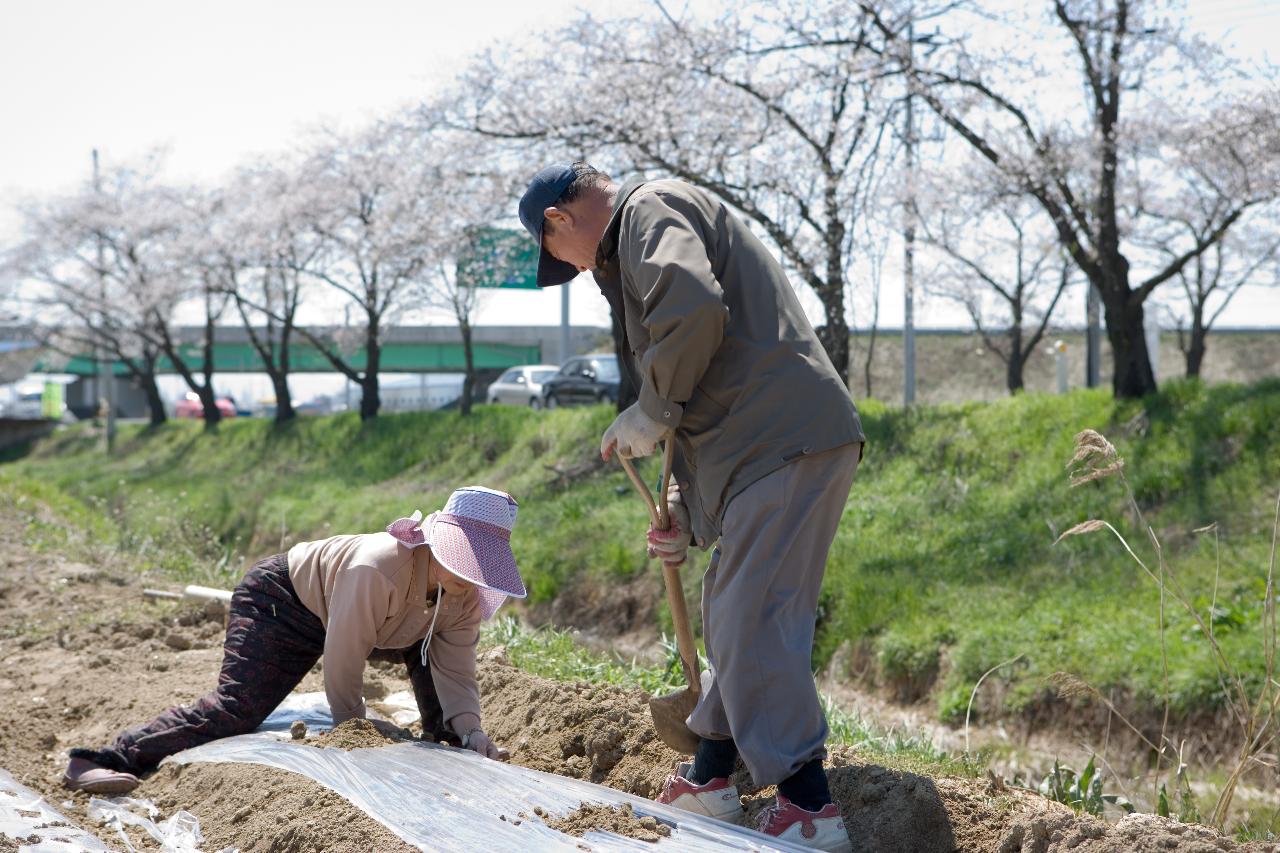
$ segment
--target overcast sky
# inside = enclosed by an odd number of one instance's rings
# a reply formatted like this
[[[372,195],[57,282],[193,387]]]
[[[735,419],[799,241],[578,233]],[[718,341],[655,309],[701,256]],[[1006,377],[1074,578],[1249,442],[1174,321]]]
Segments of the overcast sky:
[[[91,148],[98,147],[106,159],[132,159],[160,144],[168,148],[169,175],[212,182],[253,154],[290,150],[307,127],[320,122],[350,126],[415,100],[449,78],[468,55],[494,41],[525,38],[572,15],[582,3],[571,0],[431,2],[416,0],[364,0],[358,3],[329,0],[225,0],[215,4],[173,0],[44,0],[6,4],[0,23],[0,207],[0,243],[15,236],[14,203],[23,196],[68,190],[89,174]],[[1189,5],[1197,29],[1216,39],[1232,41],[1245,56],[1262,59],[1280,34],[1280,0],[1193,0]],[[505,292],[481,313],[480,323],[559,322],[558,293]],[[572,321],[607,325],[607,310],[591,282],[573,286]],[[1263,308],[1277,297],[1240,299],[1222,320],[1223,325],[1254,325],[1275,313]],[[962,324],[962,315],[931,303],[917,308],[917,323],[939,325]],[[890,326],[902,323],[901,287],[886,286],[880,322]],[[599,15],[623,5],[613,1],[588,4]]]

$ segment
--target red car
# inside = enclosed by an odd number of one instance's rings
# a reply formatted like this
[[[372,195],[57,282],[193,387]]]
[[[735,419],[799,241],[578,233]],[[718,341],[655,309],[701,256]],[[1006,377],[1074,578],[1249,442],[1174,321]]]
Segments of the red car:
[[[174,416],[180,418],[203,418],[203,406],[197,394],[193,392],[187,392],[184,398],[177,401],[175,405]],[[226,397],[216,398],[216,405],[223,419],[236,417],[236,410],[232,402]]]

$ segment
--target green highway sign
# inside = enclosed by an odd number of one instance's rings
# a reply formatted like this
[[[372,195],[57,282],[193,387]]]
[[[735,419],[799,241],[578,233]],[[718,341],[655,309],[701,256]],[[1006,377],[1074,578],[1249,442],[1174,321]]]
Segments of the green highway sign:
[[[472,230],[469,245],[457,262],[457,280],[465,286],[517,289],[537,289],[536,278],[539,254],[536,245],[524,231],[479,226]]]

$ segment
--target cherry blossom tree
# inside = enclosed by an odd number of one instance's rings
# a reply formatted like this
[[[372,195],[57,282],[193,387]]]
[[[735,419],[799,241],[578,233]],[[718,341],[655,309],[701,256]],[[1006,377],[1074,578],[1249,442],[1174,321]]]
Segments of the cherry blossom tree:
[[[444,110],[435,104],[401,117],[406,129],[415,136],[416,159],[431,166],[422,192],[429,194],[428,206],[438,211],[429,234],[424,234],[426,262],[413,298],[426,308],[447,313],[458,325],[464,352],[464,381],[458,409],[463,417],[471,413],[476,384],[473,339],[473,323],[485,304],[496,295],[496,285],[522,271],[515,266],[529,262],[530,246],[527,233],[510,219],[526,177],[519,168],[504,168],[505,146],[500,141],[481,139],[448,127],[438,119]]]
[[[210,229],[220,216],[222,201],[217,194],[192,188],[179,191],[166,187],[155,187],[121,207],[115,232],[107,241],[118,261],[119,275],[136,290],[154,289],[159,298],[139,332],[158,346],[190,389],[200,400],[203,420],[207,429],[214,429],[221,420],[213,382],[216,331],[230,300],[218,277],[216,233]],[[182,307],[194,313],[199,322],[200,333],[194,349],[176,334],[175,316]]]
[[[987,350],[996,355],[1006,367],[1006,386],[1011,394],[1024,390],[1024,365],[1044,337],[1054,311],[1072,278],[1073,263],[1063,254],[1051,224],[1036,205],[982,164],[966,157],[956,168],[941,169],[921,180],[922,239],[940,258],[926,291],[964,307]]]
[[[318,250],[319,240],[301,221],[291,200],[297,178],[285,168],[264,164],[257,164],[243,168],[223,194],[216,221],[208,223],[212,239],[207,260],[210,272],[233,301],[242,325],[272,384],[276,401],[274,420],[281,424],[296,417],[289,386],[290,346],[305,291],[299,270],[305,268]]]
[[[954,133],[1044,211],[1053,224],[1059,243],[1100,295],[1115,366],[1112,389],[1119,397],[1140,397],[1157,387],[1143,337],[1144,304],[1154,291],[1219,242],[1254,207],[1275,198],[1280,188],[1280,99],[1273,80],[1250,84],[1250,73],[1214,47],[1187,35],[1174,5],[1160,0],[1054,0],[1046,6],[1008,4],[1008,14],[995,15],[985,3],[965,3],[941,18],[926,50],[917,51],[911,15],[864,0],[858,6],[872,21],[884,56],[911,79],[913,91]],[[1184,234],[1171,255],[1157,258],[1133,242],[1135,236],[1175,214],[1193,184],[1213,188],[1213,216],[1199,235]],[[1045,97],[1065,84],[1077,98]],[[1213,156],[1211,175],[1202,156],[1209,148],[1228,156]]]
[[[74,193],[27,205],[23,211],[24,240],[9,252],[8,265],[27,285],[26,310],[36,315],[44,344],[70,358],[96,349],[122,365],[146,396],[152,427],[163,423],[167,416],[157,381],[157,364],[163,352],[153,336],[145,332],[156,312],[171,312],[176,301],[168,287],[137,287],[127,272],[132,259],[119,255],[122,200],[152,180],[158,164],[154,159],[137,167],[121,167],[107,172],[102,190],[86,185]]]
[[[1177,273],[1183,299],[1179,308],[1173,309],[1179,346],[1185,361],[1185,374],[1189,377],[1200,377],[1208,347],[1208,337],[1216,322],[1238,293],[1249,287],[1280,287],[1280,227],[1273,210],[1261,215],[1251,217],[1214,244],[1210,250],[1198,255]],[[1176,230],[1185,229],[1187,239],[1200,241],[1205,238],[1205,220],[1188,217],[1169,224]],[[1161,251],[1172,255],[1178,240],[1159,245]]]
[[[455,259],[449,260],[447,256],[430,265],[424,270],[423,293],[425,302],[432,307],[449,312],[458,325],[463,344],[464,360],[464,377],[461,395],[459,399],[459,414],[465,417],[471,414],[476,382],[473,340],[473,322],[484,302],[491,294],[477,276],[479,272],[473,268],[470,272],[460,269]]]
[[[437,164],[424,161],[415,129],[399,121],[383,121],[355,133],[329,135],[310,151],[299,170],[290,214],[316,239],[306,252],[288,253],[281,257],[283,268],[321,286],[362,317],[360,348],[365,358],[361,369],[335,338],[302,324],[292,327],[322,353],[334,368],[361,387],[360,415],[363,421],[375,417],[380,406],[378,387],[382,334],[386,323],[411,306],[425,266],[429,261],[429,244],[440,216]],[[277,321],[285,316],[274,310]]]
[[[847,381],[849,357],[848,277],[857,231],[850,225],[871,199],[877,179],[891,155],[896,107],[884,78],[882,58],[863,48],[869,17],[844,3],[790,1],[778,3],[723,4],[678,17],[660,4],[651,14],[604,22],[585,14],[548,40],[554,47],[494,51],[481,58],[463,76],[457,104],[448,114],[454,124],[490,138],[535,142],[543,158],[554,152],[569,159],[587,151],[606,168],[682,179],[713,192],[747,216],[779,252],[790,272],[818,296],[825,314],[818,333],[839,374]]]
[[[57,340],[102,348],[124,365],[146,393],[153,425],[164,421],[164,407],[156,380],[157,365],[162,357],[200,399],[206,428],[215,428],[220,419],[213,388],[215,331],[228,300],[211,276],[204,258],[209,242],[207,227],[217,207],[212,195],[196,189],[169,185],[159,179],[162,158],[155,154],[138,165],[121,165],[105,169],[100,186],[85,186],[81,191],[30,209],[26,216],[28,238],[19,254],[25,275],[43,288],[36,300],[62,322]],[[195,342],[180,338],[177,325],[182,317],[194,318],[201,330]]]

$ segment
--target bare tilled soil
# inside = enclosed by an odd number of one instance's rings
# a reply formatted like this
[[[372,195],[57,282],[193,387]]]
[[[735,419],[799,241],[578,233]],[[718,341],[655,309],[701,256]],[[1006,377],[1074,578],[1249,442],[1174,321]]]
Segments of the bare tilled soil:
[[[637,817],[630,804],[612,806],[596,803],[584,803],[580,807],[561,818],[548,819],[547,825],[561,832],[580,837],[591,831],[603,830],[628,837],[653,842],[670,835],[670,827],[659,823],[651,816]]]
[[[0,725],[0,765],[109,845],[119,846],[116,835],[86,818],[87,796],[66,791],[59,783],[69,747],[107,744],[117,730],[142,721],[167,706],[196,698],[216,682],[224,617],[220,607],[148,602],[141,596],[142,582],[121,564],[88,565],[30,550],[16,521],[0,518]],[[1150,851],[1273,851],[1275,845],[1238,845],[1207,830],[1140,815],[1110,826],[1028,793],[995,787],[981,780],[926,777],[869,764],[851,750],[833,750],[829,777],[847,823],[860,851],[1032,853]],[[598,783],[646,797],[653,797],[679,757],[656,739],[643,693],[611,687],[546,681],[509,667],[500,649],[482,653],[481,676],[486,725],[495,740],[511,749],[513,763]],[[134,796],[154,801],[162,819],[183,808],[198,816],[208,851],[234,846],[244,851],[386,851],[392,853],[413,849],[336,794],[300,776],[255,765],[167,765],[146,777]],[[575,835],[600,826],[667,845],[646,819],[586,803],[570,816],[539,816]],[[318,743],[344,748],[381,746],[405,735],[352,722],[323,737]],[[366,696],[408,689],[401,667],[377,663],[368,670]],[[750,821],[770,801],[772,789],[757,789],[744,777],[739,779]],[[140,831],[129,836],[140,851],[156,848]],[[318,670],[301,684],[303,690],[323,689]],[[17,840],[0,836],[0,850],[16,849]]]

